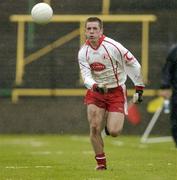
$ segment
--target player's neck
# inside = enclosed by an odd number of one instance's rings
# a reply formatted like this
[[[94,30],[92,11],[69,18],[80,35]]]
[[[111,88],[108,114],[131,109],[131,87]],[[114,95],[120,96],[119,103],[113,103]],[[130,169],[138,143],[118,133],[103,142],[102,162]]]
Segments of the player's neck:
[[[97,41],[90,41],[91,46],[94,48],[98,47],[99,43],[98,39]]]

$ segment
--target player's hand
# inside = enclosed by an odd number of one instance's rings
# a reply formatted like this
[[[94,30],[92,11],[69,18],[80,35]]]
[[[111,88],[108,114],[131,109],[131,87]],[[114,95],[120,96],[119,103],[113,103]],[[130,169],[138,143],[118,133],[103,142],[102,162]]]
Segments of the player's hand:
[[[136,92],[133,96],[133,103],[138,104],[142,102],[143,100],[143,95],[142,97],[143,93],[143,90],[136,90]]]
[[[107,93],[107,89],[105,85],[101,84],[94,84],[92,90],[93,88],[93,91],[97,92],[102,94]]]

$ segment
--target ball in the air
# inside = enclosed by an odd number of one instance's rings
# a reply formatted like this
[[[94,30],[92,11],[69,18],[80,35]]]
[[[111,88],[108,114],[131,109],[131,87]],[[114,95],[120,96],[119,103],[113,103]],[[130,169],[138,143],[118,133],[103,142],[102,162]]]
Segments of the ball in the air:
[[[48,23],[51,19],[53,15],[53,10],[49,4],[45,3],[39,3],[35,5],[34,5],[31,11],[31,15],[33,20],[35,20],[33,21],[40,24],[44,24]]]

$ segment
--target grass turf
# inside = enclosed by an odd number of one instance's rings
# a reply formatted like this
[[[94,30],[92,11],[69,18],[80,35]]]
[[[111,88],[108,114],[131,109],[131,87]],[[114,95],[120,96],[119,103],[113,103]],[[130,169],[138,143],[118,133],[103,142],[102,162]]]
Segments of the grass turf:
[[[92,150],[91,145],[87,136],[61,135],[0,135],[0,180],[137,180],[141,179],[146,180],[177,180],[177,148],[175,148],[173,142],[153,144],[140,144],[140,137],[128,136],[121,136],[117,138],[106,137],[104,140],[105,142],[105,150],[107,157],[108,169],[105,171],[95,171],[94,169],[95,165],[94,154]]]

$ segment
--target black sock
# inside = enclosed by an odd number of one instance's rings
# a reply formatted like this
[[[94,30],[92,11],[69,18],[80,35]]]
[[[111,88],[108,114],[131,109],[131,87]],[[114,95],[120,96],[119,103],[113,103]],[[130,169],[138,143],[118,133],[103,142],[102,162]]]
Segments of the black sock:
[[[108,130],[107,126],[105,126],[105,131],[106,135],[110,135],[109,131]]]

